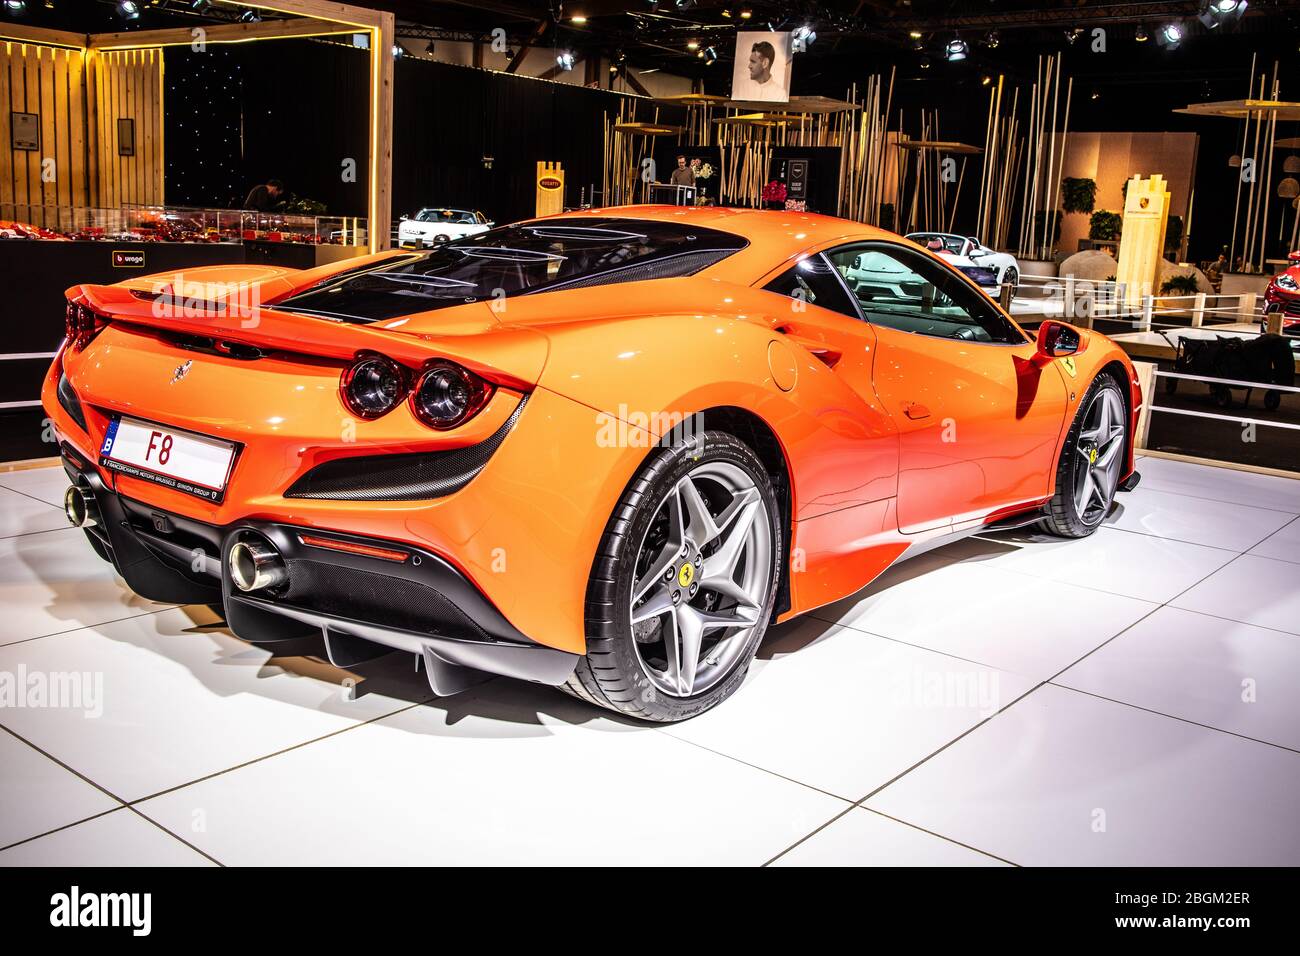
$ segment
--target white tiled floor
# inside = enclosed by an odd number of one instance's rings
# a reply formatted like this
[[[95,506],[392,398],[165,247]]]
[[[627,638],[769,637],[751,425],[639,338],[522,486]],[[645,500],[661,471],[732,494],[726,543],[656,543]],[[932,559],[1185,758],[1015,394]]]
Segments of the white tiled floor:
[[[895,567],[861,594],[770,633],[744,687],[718,710],[685,724],[657,729],[611,719],[550,689],[497,679],[458,697],[436,701],[402,654],[348,673],[318,662],[313,646],[256,647],[234,639],[205,607],[169,608],[132,597],[59,513],[64,477],[55,469],[0,474],[0,681],[79,674],[96,693],[77,708],[0,703],[0,864],[173,865],[324,863],[715,863],[755,865],[1300,864],[1300,827],[1294,810],[1300,786],[1300,482],[1146,457],[1143,482],[1090,540],[1067,542],[1018,531],[970,539]]]

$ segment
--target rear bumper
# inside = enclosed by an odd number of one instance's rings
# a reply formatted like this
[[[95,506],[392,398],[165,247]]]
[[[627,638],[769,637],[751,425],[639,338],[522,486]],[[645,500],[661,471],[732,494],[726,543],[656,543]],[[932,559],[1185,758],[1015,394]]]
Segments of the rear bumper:
[[[562,684],[575,668],[578,655],[540,644],[519,632],[461,572],[431,551],[383,540],[274,522],[241,520],[225,526],[211,525],[131,499],[110,490],[81,455],[65,444],[62,458],[71,482],[92,495],[99,520],[85,531],[97,553],[112,563],[133,591],[147,598],[170,603],[222,603],[230,629],[241,639],[265,643],[322,635],[330,662],[345,669],[397,649],[419,656],[435,694],[456,693],[490,673],[547,684]],[[244,593],[232,584],[226,556],[237,541],[251,536],[271,543],[288,567],[288,581],[280,588]]]

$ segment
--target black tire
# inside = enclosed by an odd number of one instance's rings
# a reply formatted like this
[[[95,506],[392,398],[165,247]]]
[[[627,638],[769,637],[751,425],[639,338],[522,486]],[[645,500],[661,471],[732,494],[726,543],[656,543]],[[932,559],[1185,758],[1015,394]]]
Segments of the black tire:
[[[740,686],[770,622],[783,564],[782,524],[777,499],[763,464],[748,446],[728,432],[708,431],[696,441],[675,444],[652,453],[624,492],[608,522],[592,566],[586,601],[586,654],[562,689],[579,699],[639,719],[656,722],[676,722],[704,713],[727,698]],[[771,578],[764,605],[730,672],[702,693],[687,697],[673,697],[660,691],[645,672],[634,644],[631,616],[631,594],[639,549],[661,504],[682,478],[701,464],[713,461],[727,461],[746,472],[760,493],[771,533]]]
[[[1279,408],[1281,400],[1281,392],[1273,390],[1269,390],[1265,392],[1264,401],[1264,407],[1271,412]]]
[[[1079,405],[1059,458],[1056,476],[1054,496],[1046,507],[1047,515],[1039,525],[1049,533],[1064,538],[1080,538],[1089,536],[1100,526],[1105,515],[1089,520],[1079,513],[1074,494],[1075,470],[1083,459],[1079,451],[1080,439],[1086,413],[1098,393],[1104,389],[1114,390],[1126,415],[1128,407],[1122,387],[1112,375],[1103,373],[1094,380]],[[1124,425],[1126,443],[1132,439],[1127,418]]]
[[[1165,378],[1165,390],[1167,394],[1172,395],[1176,393],[1178,388],[1178,379],[1170,378]]]
[[[1018,290],[1019,280],[1018,270],[1014,267],[1009,267],[1003,274],[1002,284],[1010,284],[1012,288],[1013,297]]]

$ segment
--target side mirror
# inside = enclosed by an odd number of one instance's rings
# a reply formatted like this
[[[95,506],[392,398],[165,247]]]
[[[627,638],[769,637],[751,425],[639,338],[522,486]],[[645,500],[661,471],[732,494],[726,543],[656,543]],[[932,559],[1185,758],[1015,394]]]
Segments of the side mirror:
[[[1048,319],[1039,326],[1037,337],[1037,353],[1048,359],[1071,355],[1079,354],[1086,350],[1086,343],[1081,332],[1068,324]]]
[[[402,215],[399,221],[408,221],[409,217],[406,215]]]
[[[488,221],[483,224],[484,225],[489,228],[491,228],[495,226],[495,222],[493,221]]]

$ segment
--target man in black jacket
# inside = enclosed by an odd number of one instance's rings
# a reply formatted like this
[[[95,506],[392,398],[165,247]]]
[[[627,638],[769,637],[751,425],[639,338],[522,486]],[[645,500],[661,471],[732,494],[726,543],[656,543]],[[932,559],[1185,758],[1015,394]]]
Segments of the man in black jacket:
[[[242,208],[262,212],[271,211],[278,202],[280,197],[283,193],[283,183],[277,179],[272,179],[266,183],[255,186],[249,193]]]

